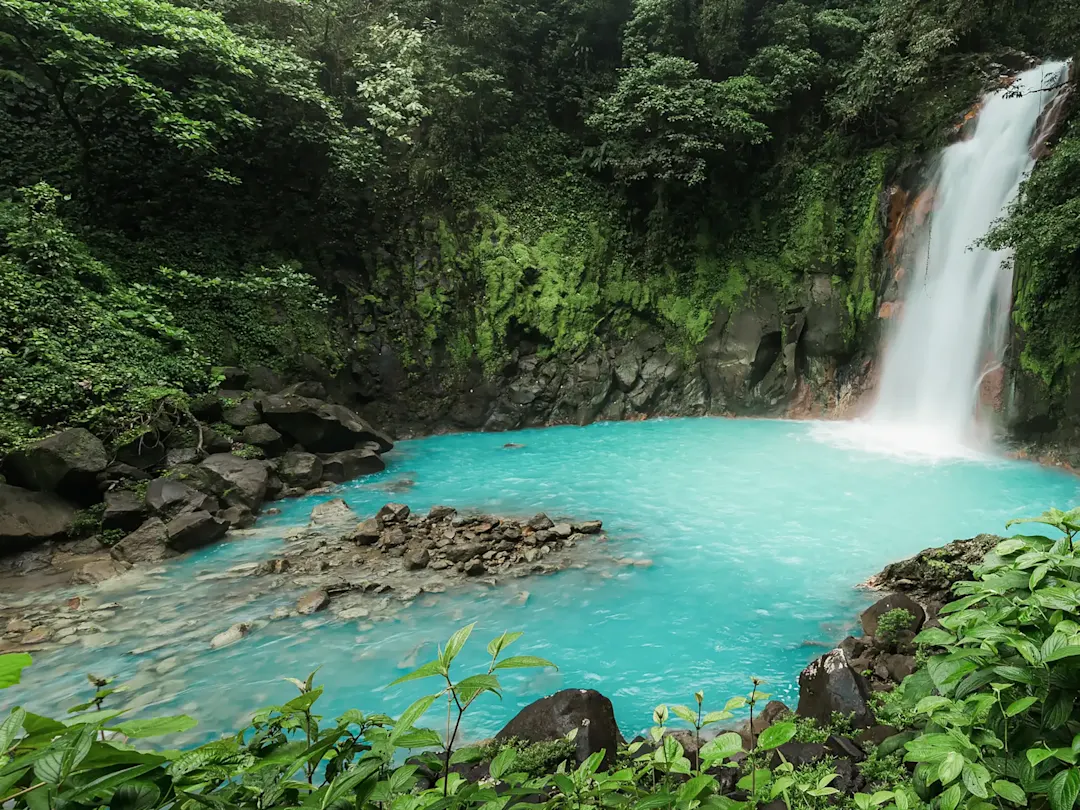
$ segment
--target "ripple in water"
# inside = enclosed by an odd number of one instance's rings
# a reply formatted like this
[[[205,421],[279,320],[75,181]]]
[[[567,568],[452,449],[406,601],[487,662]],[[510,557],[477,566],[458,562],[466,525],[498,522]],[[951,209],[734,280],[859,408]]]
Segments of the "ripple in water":
[[[245,722],[255,708],[288,699],[293,688],[279,679],[322,667],[316,680],[327,687],[322,713],[330,717],[351,707],[396,713],[424,692],[423,681],[385,689],[387,683],[433,655],[434,645],[466,622],[477,621],[476,640],[459,661],[479,665],[486,641],[506,628],[526,631],[515,652],[546,656],[561,666],[559,672],[516,672],[505,675],[505,698],[480,700],[465,733],[472,738],[490,736],[525,703],[566,686],[597,688],[612,699],[623,731],[630,735],[648,725],[652,707],[661,702],[687,702],[701,688],[713,706],[747,689],[750,675],[768,678],[774,697],[792,702],[800,668],[850,631],[858,611],[872,599],[856,586],[887,563],[925,548],[986,531],[1000,531],[1008,518],[1077,504],[1080,484],[1070,475],[1031,464],[988,457],[892,457],[819,440],[822,427],[813,423],[712,419],[681,419],[530,430],[507,434],[457,434],[399,443],[385,473],[343,486],[336,491],[360,514],[369,514],[388,500],[403,500],[419,511],[438,503],[523,517],[536,512],[604,520],[614,554],[652,560],[651,567],[601,567],[517,580],[476,592],[427,596],[392,620],[371,626],[326,615],[274,622],[230,648],[208,651],[208,639],[234,622],[262,616],[296,599],[292,591],[254,598],[244,592],[241,581],[212,578],[233,565],[272,556],[285,531],[304,522],[322,495],[277,504],[283,513],[259,519],[259,536],[220,545],[175,562],[136,585],[134,613],[151,627],[94,636],[39,658],[20,686],[0,693],[0,708],[16,702],[55,715],[87,695],[86,672],[136,680],[133,709],[152,713],[191,712],[202,721],[197,733],[171,745],[210,739]],[[388,492],[386,487],[407,478],[416,483],[406,492]],[[525,446],[506,450],[508,440]]]

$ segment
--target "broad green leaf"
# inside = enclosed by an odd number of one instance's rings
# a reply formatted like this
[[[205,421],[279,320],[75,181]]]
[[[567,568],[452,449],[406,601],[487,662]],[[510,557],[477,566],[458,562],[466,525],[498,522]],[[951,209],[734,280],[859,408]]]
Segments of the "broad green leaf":
[[[523,632],[505,632],[500,636],[487,644],[487,650],[488,654],[495,658],[507,647],[523,636]]]
[[[415,723],[428,711],[439,695],[429,695],[419,699],[409,706],[397,720],[390,735],[391,742],[395,741],[412,728]]]
[[[491,777],[497,780],[501,780],[504,775],[507,774],[517,758],[517,753],[515,749],[511,747],[506,747],[491,761],[490,768]]]
[[[453,752],[450,761],[450,765],[463,764],[469,764],[482,761],[486,755],[485,749],[477,747],[466,747]]]
[[[952,705],[952,701],[948,698],[940,696],[928,696],[919,701],[915,708],[916,713],[931,713],[938,709],[948,707]]]
[[[705,714],[702,720],[703,726],[726,720],[732,718],[733,714],[731,712],[724,710],[719,711],[713,711]]]
[[[9,654],[0,654],[0,690],[20,683],[22,671],[33,663],[30,655],[23,653],[13,653]]]
[[[1054,756],[1053,750],[1042,748],[1034,748],[1032,749],[1028,749],[1025,754],[1028,761],[1033,767],[1044,761]]]
[[[964,759],[961,754],[954,752],[949,752],[938,766],[937,777],[943,785],[948,785],[954,781],[962,772],[964,764]]]
[[[747,702],[746,697],[738,696],[729,699],[725,705],[725,711],[732,711],[740,709],[746,706]]]
[[[1047,793],[1050,804],[1051,810],[1072,810],[1080,790],[1080,769],[1070,768],[1057,774],[1051,782]]]
[[[153,782],[143,781],[136,781],[121,786],[113,794],[109,802],[109,810],[150,810],[157,805],[160,795],[160,790]]]
[[[716,781],[712,776],[705,774],[698,774],[685,783],[679,791],[677,801],[680,805],[689,806],[689,803],[699,798],[703,793],[712,792],[710,789],[716,787]]]
[[[59,802],[78,804],[85,803],[89,800],[96,798],[107,798],[114,791],[125,783],[134,780],[152,770],[156,766],[150,765],[136,765],[128,768],[103,775],[75,789],[63,792],[58,797]]]
[[[1003,541],[994,548],[994,552],[1001,556],[1006,556],[1025,549],[1029,546],[1024,539],[1020,537],[1014,537]],[[1007,528],[1010,526],[1007,523]]]
[[[142,720],[130,720],[112,727],[130,739],[141,739],[185,732],[195,727],[197,723],[196,719],[183,715]]]
[[[917,644],[926,645],[942,646],[954,644],[956,640],[953,634],[941,628],[934,627],[923,630],[916,636],[914,640]]]
[[[686,706],[682,705],[671,705],[671,711],[678,717],[688,723],[695,724],[697,720],[697,715]]]
[[[513,656],[500,661],[496,664],[495,669],[549,667],[557,669],[556,665],[546,659],[534,656]]]
[[[996,794],[1007,801],[1019,805],[1023,806],[1027,804],[1027,798],[1022,788],[1011,782],[1003,780],[997,780],[992,783],[991,787]]]
[[[476,623],[472,623],[455,632],[448,641],[446,647],[441,654],[440,659],[445,667],[449,668],[449,666],[463,648],[469,637]]]
[[[7,751],[22,729],[26,714],[25,710],[17,706],[0,725],[0,755]]]
[[[454,690],[463,704],[470,703],[483,692],[492,692],[500,696],[501,685],[495,675],[485,674],[478,674],[466,678],[454,685]]]
[[[374,757],[370,757],[361,760],[353,765],[334,780],[323,795],[320,807],[323,810],[334,805],[340,800],[353,793],[356,788],[364,781],[379,771],[383,765],[382,760]]]
[[[758,748],[762,750],[772,750],[789,741],[794,737],[797,731],[795,722],[787,722],[777,723],[762,731],[758,738]]]
[[[395,740],[395,745],[400,748],[411,749],[436,748],[441,746],[443,741],[439,734],[433,730],[429,729],[414,728],[398,736]]]
[[[436,660],[427,663],[412,672],[393,681],[388,685],[393,686],[410,681],[438,675],[443,676],[447,675],[447,667],[440,661]]]
[[[737,732],[726,732],[707,742],[700,748],[700,757],[704,760],[714,760],[730,757],[743,750],[743,739]]]
[[[980,798],[988,798],[988,792],[987,785],[991,778],[989,771],[979,763],[965,762],[963,766],[962,775],[962,781],[964,785],[971,794]]]
[[[954,784],[943,792],[939,799],[939,804],[940,810],[956,810],[962,796],[962,791],[959,784]]]
[[[1029,696],[1015,701],[1010,704],[1005,711],[1006,717],[1013,717],[1025,711],[1037,702],[1038,698],[1034,696]]]

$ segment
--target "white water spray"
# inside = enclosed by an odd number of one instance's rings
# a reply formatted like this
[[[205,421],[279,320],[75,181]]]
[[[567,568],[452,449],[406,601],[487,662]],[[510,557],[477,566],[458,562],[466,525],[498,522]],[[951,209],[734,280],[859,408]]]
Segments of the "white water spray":
[[[1012,288],[1012,267],[1009,253],[977,246],[1016,196],[1021,182],[1033,166],[1032,143],[1041,113],[1057,94],[1049,89],[1065,77],[1068,63],[1047,63],[1021,74],[1011,88],[986,96],[974,124],[974,136],[945,148],[933,184],[933,211],[912,237],[915,243],[905,247],[906,294],[887,345],[878,397],[868,421],[829,431],[831,438],[889,452],[938,456],[970,455],[981,442],[975,419],[981,382],[1001,360],[1007,338]]]

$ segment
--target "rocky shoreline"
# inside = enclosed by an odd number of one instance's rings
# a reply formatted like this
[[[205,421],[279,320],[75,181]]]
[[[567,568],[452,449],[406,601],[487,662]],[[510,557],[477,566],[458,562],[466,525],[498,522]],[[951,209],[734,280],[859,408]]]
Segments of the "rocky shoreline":
[[[425,515],[414,514],[405,503],[388,503],[371,516],[362,519],[339,497],[315,505],[306,526],[288,531],[259,558],[200,576],[202,582],[217,580],[233,583],[231,596],[250,603],[267,594],[294,595],[292,608],[278,607],[254,619],[246,619],[210,636],[199,621],[185,626],[186,638],[196,641],[201,633],[211,649],[229,645],[273,621],[327,611],[340,621],[357,621],[361,631],[398,613],[423,595],[439,594],[470,584],[493,587],[512,579],[549,574],[572,567],[582,568],[602,556],[615,565],[646,564],[642,561],[611,557],[601,521],[553,520],[543,513],[526,520],[479,514],[465,514],[447,506],[435,506]],[[45,573],[32,570],[0,580],[5,593],[16,593],[8,584],[26,580],[22,596],[0,605],[0,652],[44,650],[82,640],[94,646],[124,643],[124,634],[143,626],[156,632],[161,617],[146,616],[142,626],[129,609],[162,578],[161,558],[144,558],[122,573],[113,572],[116,549],[92,548],[83,540],[73,550],[63,545],[52,551]],[[261,536],[258,528],[233,532],[236,542]],[[113,575],[102,579],[85,578],[85,572],[96,569]],[[86,586],[76,593],[66,588],[73,570],[75,583]],[[519,599],[528,599],[528,591],[520,591]]]
[[[984,534],[925,551],[889,566],[866,583],[867,587],[889,592],[859,615],[863,636],[848,636],[839,645],[809,664],[799,676],[799,699],[795,710],[778,701],[771,701],[753,718],[735,727],[747,751],[753,748],[757,737],[774,723],[791,719],[814,722],[817,741],[794,739],[770,753],[774,765],[782,758],[797,769],[827,763],[837,775],[831,785],[847,796],[880,788],[872,771],[862,768],[869,758],[900,752],[911,733],[879,721],[874,710],[874,693],[890,692],[917,669],[914,637],[922,628],[936,625],[939,610],[950,600],[953,584],[970,577],[971,570],[1002,538]],[[528,705],[495,736],[494,742],[512,740],[529,745],[550,743],[578,731],[564,756],[579,763],[604,748],[613,763],[612,751],[625,749],[627,742],[620,731],[611,701],[595,689],[567,689]],[[699,749],[726,728],[698,734],[684,730],[664,730],[679,743],[692,768],[697,766]],[[740,770],[717,766],[708,772],[720,780],[722,794],[736,801],[746,801],[747,793],[735,786]],[[469,780],[487,778],[487,763],[457,767]],[[638,755],[659,746],[650,740],[637,736]],[[779,799],[766,806],[773,810],[787,810]],[[738,763],[747,757],[745,750],[732,759]],[[897,756],[895,767],[904,767]]]

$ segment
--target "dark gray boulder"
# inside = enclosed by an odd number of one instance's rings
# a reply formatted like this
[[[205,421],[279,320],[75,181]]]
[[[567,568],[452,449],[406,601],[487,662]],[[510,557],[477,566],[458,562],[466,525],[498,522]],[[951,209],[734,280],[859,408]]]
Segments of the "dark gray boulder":
[[[241,434],[241,442],[262,448],[269,455],[274,455],[281,451],[283,443],[281,434],[269,425],[263,423],[245,427]]]
[[[860,620],[864,633],[868,636],[877,636],[879,620],[882,616],[894,610],[906,610],[911,614],[912,618],[906,629],[911,632],[918,632],[925,620],[925,612],[922,606],[906,595],[901,593],[895,593],[885,596],[861,614]]]
[[[204,511],[182,513],[166,525],[167,545],[175,551],[186,551],[202,547],[218,541],[225,535],[229,527],[228,521]]]
[[[218,517],[228,522],[229,528],[242,529],[249,528],[255,524],[255,516],[253,512],[245,506],[239,505],[233,505],[216,513]]]
[[[217,498],[192,487],[174,477],[163,478],[152,480],[147,488],[145,503],[150,510],[158,516],[168,521],[182,512],[201,511],[216,511],[220,506]]]
[[[258,508],[265,498],[270,475],[265,461],[244,458],[228,453],[211,455],[199,465],[201,469],[210,473],[220,479],[220,495],[227,505],[242,505],[254,510]]]
[[[105,494],[105,508],[102,519],[102,528],[106,530],[121,530],[125,532],[131,532],[143,523],[147,515],[148,508],[145,500],[133,491],[121,489],[110,491]]]
[[[323,481],[324,467],[322,460],[314,454],[303,452],[289,452],[282,456],[278,463],[277,474],[285,486],[309,489],[317,486]]]
[[[256,401],[251,399],[246,399],[223,410],[223,421],[233,427],[242,428],[258,424],[262,421]]]
[[[336,483],[342,483],[364,475],[372,474],[383,471],[386,465],[379,455],[371,449],[356,449],[321,455],[323,474],[323,479]]]
[[[572,730],[576,730],[577,759],[579,763],[598,751],[605,751],[602,767],[609,767],[614,763],[617,747],[621,739],[610,700],[595,690],[567,689],[534,702],[525,707],[495,736],[498,741],[517,739],[532,743],[562,739]]]
[[[13,483],[35,491],[54,492],[69,500],[85,505],[101,501],[97,476],[107,468],[109,459],[102,442],[90,432],[81,428],[72,428],[31,444],[9,456],[6,465]]]
[[[265,393],[272,394],[279,392],[283,388],[284,384],[280,376],[274,370],[262,365],[253,365],[248,368],[248,380],[247,387],[252,390],[261,391]]]
[[[168,536],[165,523],[159,517],[152,517],[113,546],[110,551],[111,556],[115,559],[130,563],[147,562],[158,562],[168,557],[175,556],[175,552],[167,546]]]
[[[327,397],[327,392],[325,387],[322,383],[315,381],[304,381],[291,384],[282,389],[280,393],[284,396],[297,396],[320,400],[325,400]]]
[[[799,676],[800,697],[796,713],[801,716],[811,718],[823,725],[830,723],[834,713],[852,717],[852,725],[856,728],[863,728],[875,724],[875,718],[868,704],[870,691],[865,679],[849,666],[846,654],[840,649],[834,649],[810,664]]]
[[[68,503],[50,493],[33,491],[0,483],[0,556],[29,548],[46,540],[65,536],[72,526],[75,516],[75,509]]]
[[[356,448],[366,442],[376,442],[383,453],[393,448],[393,442],[383,433],[375,429],[348,408],[301,396],[270,395],[263,398],[261,404],[264,421],[311,452],[329,453]]]
[[[824,744],[791,741],[781,745],[770,753],[770,761],[774,768],[782,761],[790,762],[797,769],[812,766],[823,760],[829,753]]]

